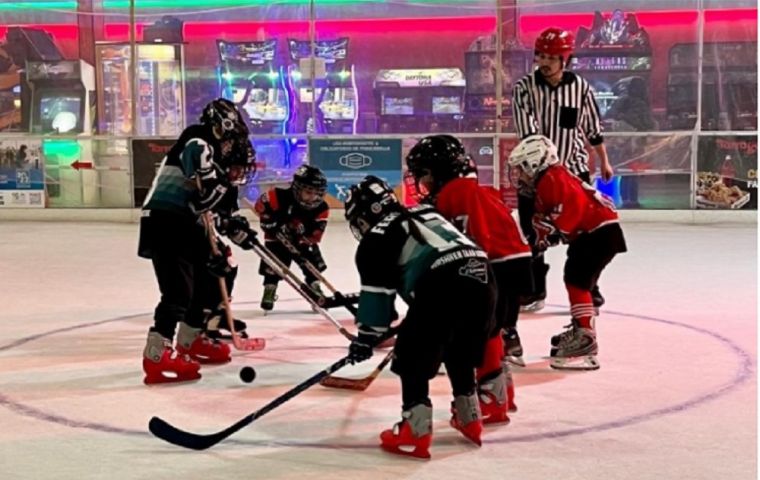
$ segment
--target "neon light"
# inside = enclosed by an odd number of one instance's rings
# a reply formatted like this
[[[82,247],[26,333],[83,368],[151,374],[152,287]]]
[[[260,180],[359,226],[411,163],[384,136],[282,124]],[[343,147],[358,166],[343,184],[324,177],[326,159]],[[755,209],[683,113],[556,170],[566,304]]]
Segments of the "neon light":
[[[78,1],[28,1],[26,2],[3,2],[0,6],[0,11],[33,10],[55,9],[62,10],[76,10]]]
[[[243,7],[272,6],[272,0],[184,0],[180,1],[162,0],[135,0],[136,8],[167,8],[178,9],[196,7]],[[336,5],[381,4],[396,3],[388,0],[318,0],[319,6]],[[103,4],[105,9],[125,9],[130,7],[130,0],[106,0]],[[311,4],[309,0],[277,0],[277,6],[290,5],[303,6]],[[462,0],[415,0],[415,3],[450,4],[462,5]],[[50,2],[53,3],[62,3],[60,2]]]

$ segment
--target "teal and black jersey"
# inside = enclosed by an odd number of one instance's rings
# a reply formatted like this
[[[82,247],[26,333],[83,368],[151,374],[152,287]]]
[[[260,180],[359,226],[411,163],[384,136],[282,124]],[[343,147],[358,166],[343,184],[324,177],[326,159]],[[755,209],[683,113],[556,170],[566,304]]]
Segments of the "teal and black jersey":
[[[217,172],[215,166],[219,164],[220,154],[219,144],[209,127],[201,125],[194,125],[185,129],[175,144],[163,160],[145,200],[143,206],[143,210],[159,210],[172,212],[190,216],[194,215],[191,205],[191,201],[197,190],[192,178],[197,174],[205,181],[211,176],[216,178]]]
[[[356,262],[361,281],[358,320],[362,325],[377,327],[387,327],[390,322],[393,303],[397,294],[409,304],[413,300],[415,287],[422,276],[430,270],[457,260],[468,258],[488,258],[485,253],[430,206],[423,205],[410,209],[408,213],[394,212],[389,214],[363,236],[356,254]]]

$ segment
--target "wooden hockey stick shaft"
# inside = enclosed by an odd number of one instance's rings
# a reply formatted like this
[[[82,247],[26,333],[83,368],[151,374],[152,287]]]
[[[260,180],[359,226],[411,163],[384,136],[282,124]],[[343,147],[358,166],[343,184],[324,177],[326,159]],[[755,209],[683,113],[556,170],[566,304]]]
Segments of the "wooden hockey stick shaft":
[[[322,378],[319,383],[325,387],[332,388],[345,389],[357,391],[362,391],[366,390],[393,358],[393,351],[390,351],[377,366],[367,377],[359,379],[353,379],[333,376],[329,375]]]

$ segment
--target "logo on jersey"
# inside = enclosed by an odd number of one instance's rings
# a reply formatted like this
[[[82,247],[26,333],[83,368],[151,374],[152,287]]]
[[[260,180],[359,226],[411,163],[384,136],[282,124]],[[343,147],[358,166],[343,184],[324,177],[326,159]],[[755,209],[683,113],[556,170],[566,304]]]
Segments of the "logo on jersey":
[[[474,279],[484,284],[488,284],[488,274],[487,265],[484,261],[475,259],[474,258],[469,260],[466,264],[459,269],[459,275]]]

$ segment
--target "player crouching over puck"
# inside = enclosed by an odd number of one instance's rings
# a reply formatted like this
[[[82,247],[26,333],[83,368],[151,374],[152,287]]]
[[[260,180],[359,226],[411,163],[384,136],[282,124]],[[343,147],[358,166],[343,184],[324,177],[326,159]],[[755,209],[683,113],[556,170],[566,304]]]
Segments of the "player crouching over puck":
[[[429,459],[432,436],[432,405],[429,395],[429,380],[435,377],[443,361],[453,390],[451,425],[474,443],[480,446],[483,424],[476,388],[475,370],[483,361],[486,343],[495,323],[493,312],[496,299],[496,289],[487,254],[428,205],[405,209],[386,182],[374,176],[368,176],[360,183],[351,187],[345,203],[346,218],[355,237],[360,240],[356,255],[356,263],[361,282],[358,317],[358,335],[348,351],[353,362],[361,362],[371,357],[378,340],[389,329],[396,293],[409,305],[407,316],[399,328],[391,370],[400,377],[402,393],[402,421],[380,434],[381,447],[391,453]]]
[[[564,268],[564,279],[571,307],[572,320],[566,331],[551,338],[551,366],[558,369],[596,370],[600,367],[597,360],[598,348],[595,326],[595,312],[591,292],[603,270],[616,255],[627,250],[617,213],[612,202],[560,164],[556,147],[548,138],[540,135],[533,135],[522,140],[512,152],[508,161],[510,179],[522,195],[534,198],[535,210],[532,221],[536,236],[536,246],[542,250],[562,242],[568,244],[567,259]]]

